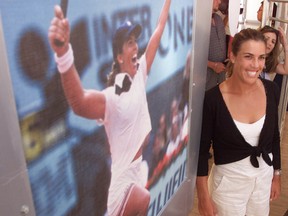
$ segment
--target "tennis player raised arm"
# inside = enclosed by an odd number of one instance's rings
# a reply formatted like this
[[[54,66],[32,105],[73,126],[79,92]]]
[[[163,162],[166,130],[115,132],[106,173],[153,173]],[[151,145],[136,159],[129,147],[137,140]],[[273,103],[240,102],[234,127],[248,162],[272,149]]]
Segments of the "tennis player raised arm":
[[[146,55],[147,69],[147,73],[149,73],[150,69],[155,57],[158,47],[159,47],[161,38],[167,21],[169,13],[170,3],[171,5],[171,0],[166,0],[162,8],[158,21],[156,28],[153,33],[148,43],[146,50]]]
[[[90,119],[103,119],[105,110],[105,96],[100,91],[94,90],[87,90],[82,87],[81,81],[76,68],[75,69],[73,53],[70,43],[70,27],[68,19],[63,17],[63,13],[60,6],[56,5],[54,9],[54,17],[51,22],[48,32],[49,43],[51,47],[55,53],[55,58],[57,63],[58,69],[61,75],[62,84],[66,98],[69,104],[73,110],[75,114]],[[57,40],[64,42],[64,46],[57,46],[54,41]]]

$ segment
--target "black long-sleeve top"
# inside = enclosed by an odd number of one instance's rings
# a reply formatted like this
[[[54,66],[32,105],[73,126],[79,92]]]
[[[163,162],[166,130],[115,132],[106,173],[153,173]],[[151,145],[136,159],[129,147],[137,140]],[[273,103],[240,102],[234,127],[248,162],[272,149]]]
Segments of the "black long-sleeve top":
[[[201,138],[199,154],[198,167],[197,176],[204,176],[208,175],[208,167],[209,151],[212,140],[212,144],[214,155],[214,161],[216,165],[225,164],[238,161],[250,156],[250,160],[252,165],[257,168],[259,165],[257,158],[258,157],[262,156],[265,162],[269,165],[274,167],[274,169],[281,169],[280,148],[280,138],[278,124],[279,88],[274,82],[261,79],[264,85],[267,99],[266,108],[266,115],[263,127],[261,131],[258,146],[254,147],[247,143],[235,124],[231,115],[226,106],[218,85],[211,89],[206,91],[204,100]],[[269,156],[269,152],[273,154],[273,160],[272,162]]]

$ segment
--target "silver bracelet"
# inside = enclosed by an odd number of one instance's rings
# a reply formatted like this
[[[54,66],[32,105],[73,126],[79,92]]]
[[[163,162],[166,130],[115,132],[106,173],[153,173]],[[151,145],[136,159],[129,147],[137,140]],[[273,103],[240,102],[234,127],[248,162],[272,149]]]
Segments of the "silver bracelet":
[[[274,170],[274,175],[279,176],[281,175],[282,171],[281,169],[276,169],[278,170]]]

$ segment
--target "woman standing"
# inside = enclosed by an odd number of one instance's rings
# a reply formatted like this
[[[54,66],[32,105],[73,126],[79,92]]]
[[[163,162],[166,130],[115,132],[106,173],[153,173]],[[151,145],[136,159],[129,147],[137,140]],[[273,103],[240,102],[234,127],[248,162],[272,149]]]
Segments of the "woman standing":
[[[271,79],[269,75],[273,73],[275,73],[283,75],[287,75],[288,73],[288,45],[286,37],[284,32],[282,28],[280,26],[278,31],[274,28],[269,26],[264,26],[264,27],[260,29],[260,31],[264,36],[265,37],[267,46],[266,47],[266,53],[267,55],[266,60],[265,67],[263,71],[264,72],[259,75],[266,79]],[[282,45],[284,52],[284,58],[283,62],[279,62],[280,47],[280,43]]]
[[[281,171],[280,154],[280,141],[278,125],[278,86],[270,81],[258,78],[265,65],[266,51],[266,41],[263,35],[259,31],[251,29],[244,29],[234,36],[228,69],[228,78],[221,84],[206,92],[204,102],[201,141],[200,147],[197,178],[196,182],[199,202],[198,207],[201,215],[236,216],[250,215],[261,216],[269,216],[269,201],[278,198],[280,191],[280,175]],[[208,162],[211,139],[214,153],[214,161],[208,181]]]
[[[156,28],[149,41],[145,52],[139,60],[137,59],[138,49],[137,39],[141,32],[141,26],[126,22],[116,30],[113,39],[113,69],[109,77],[109,87],[101,91],[91,89],[87,90],[83,88],[75,66],[72,48],[70,44],[70,26],[68,20],[64,18],[61,8],[56,5],[54,10],[55,15],[51,22],[48,34],[50,45],[55,53],[55,58],[60,74],[65,95],[71,107],[76,114],[83,117],[91,119],[95,119],[103,122],[109,142],[112,162],[111,169],[112,176],[109,191],[107,208],[109,216],[130,215],[147,215],[150,198],[149,192],[145,187],[148,173],[148,169],[143,166],[142,159],[142,146],[151,129],[151,123],[147,105],[145,85],[150,69],[159,46],[161,37],[168,17],[171,0],[165,0]],[[57,46],[54,40],[59,40],[65,44],[61,46]]]

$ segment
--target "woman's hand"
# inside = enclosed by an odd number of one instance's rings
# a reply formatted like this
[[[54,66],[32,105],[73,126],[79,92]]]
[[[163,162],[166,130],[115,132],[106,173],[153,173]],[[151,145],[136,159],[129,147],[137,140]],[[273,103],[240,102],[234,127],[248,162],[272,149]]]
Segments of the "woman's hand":
[[[286,35],[282,27],[279,26],[278,31],[279,29],[279,35],[280,43],[282,44],[283,48],[285,51],[286,52],[288,52],[288,46],[287,42]]]
[[[221,62],[215,62],[214,67],[215,68],[211,68],[218,74],[225,71],[226,70],[226,66]]]
[[[51,47],[57,55],[59,57],[63,55],[67,52],[70,39],[70,28],[68,20],[64,17],[61,7],[57,4],[54,8],[54,16],[51,22],[48,32],[48,36],[49,42]],[[57,45],[54,40],[57,40],[64,43],[62,46]]]
[[[272,181],[271,189],[270,200],[273,201],[277,199],[280,195],[281,189],[281,176],[279,175],[274,175]]]
[[[205,197],[199,197],[198,195],[198,210],[201,216],[217,216],[217,209],[213,201],[210,196],[203,198]]]
[[[213,201],[208,191],[208,186],[207,184],[208,176],[198,176],[196,179],[197,192],[198,198],[198,210],[201,216],[217,216],[217,211],[216,206]]]

